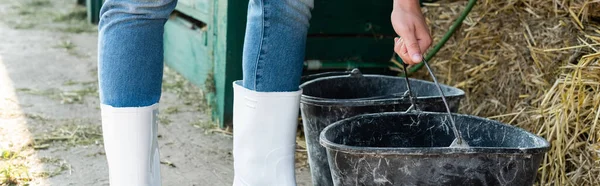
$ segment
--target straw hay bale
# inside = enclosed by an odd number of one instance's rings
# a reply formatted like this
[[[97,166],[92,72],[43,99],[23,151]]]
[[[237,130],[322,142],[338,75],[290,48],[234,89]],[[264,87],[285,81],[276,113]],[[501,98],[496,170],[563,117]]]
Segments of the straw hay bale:
[[[600,126],[598,119],[600,115],[600,0],[480,0],[474,9],[454,36],[431,62],[437,77],[446,84],[453,85],[466,91],[467,95],[460,112],[491,118],[522,127],[551,141],[552,147],[541,166],[538,177],[540,185],[600,185]],[[466,1],[442,1],[424,8],[426,16],[434,37],[434,41],[438,41],[466,5]],[[414,77],[428,79],[424,68]]]

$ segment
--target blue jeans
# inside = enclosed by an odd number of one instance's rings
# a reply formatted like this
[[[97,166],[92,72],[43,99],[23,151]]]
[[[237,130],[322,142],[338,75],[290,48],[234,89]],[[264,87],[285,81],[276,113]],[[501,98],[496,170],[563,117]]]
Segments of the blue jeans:
[[[99,44],[98,71],[101,103],[115,107],[142,107],[158,103],[161,95],[161,88],[163,69],[163,41],[164,25],[177,3],[177,0],[107,0],[101,10],[99,29]],[[313,0],[250,0],[248,8],[247,26],[243,54],[243,86],[256,91],[267,92],[297,91],[303,66],[306,38]]]

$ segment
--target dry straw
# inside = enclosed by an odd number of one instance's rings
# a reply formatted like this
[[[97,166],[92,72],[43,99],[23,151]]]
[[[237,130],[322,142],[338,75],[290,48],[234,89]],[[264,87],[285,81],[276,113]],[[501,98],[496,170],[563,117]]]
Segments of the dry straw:
[[[600,6],[600,0],[480,0],[455,36],[432,61],[436,74],[444,83],[464,89],[468,93],[461,112],[491,118],[522,127],[548,139],[552,145],[540,168],[537,185],[600,185]],[[439,40],[452,22],[464,7],[467,1],[440,1],[423,9],[435,39]],[[422,69],[417,76],[421,78],[428,78]]]

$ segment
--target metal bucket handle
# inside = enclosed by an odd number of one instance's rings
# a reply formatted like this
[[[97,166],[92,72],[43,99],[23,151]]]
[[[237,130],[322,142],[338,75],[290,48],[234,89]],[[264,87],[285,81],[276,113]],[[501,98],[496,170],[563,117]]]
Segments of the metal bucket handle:
[[[450,110],[449,106],[446,100],[446,97],[440,85],[431,68],[425,59],[421,62],[425,65],[435,84],[441,96],[442,100],[444,103],[448,116],[450,119],[452,125],[452,129],[456,137],[456,144],[461,145],[463,142],[462,136],[458,130],[457,130],[455,122]],[[409,81],[408,76],[405,76],[406,80],[406,84],[408,89],[408,95],[411,102],[411,106],[408,108],[406,112],[410,112],[414,106],[417,111],[421,111],[417,108],[415,99],[412,93],[411,87]],[[404,68],[405,74],[409,74],[407,72],[408,65],[407,64],[402,62]]]
[[[301,78],[301,82],[303,83],[312,80],[324,77],[336,76],[343,75],[348,75],[352,77],[362,77],[362,74],[358,68],[354,68],[354,69],[347,71],[340,71],[326,72],[314,74],[303,76]]]
[[[301,78],[301,82],[304,83],[315,79],[334,76],[348,75],[350,77],[355,77],[359,78],[364,77],[362,73],[358,68],[354,68],[354,69],[347,71],[340,71],[326,72],[314,74],[303,76]],[[407,92],[403,92],[405,93],[396,93],[380,96],[376,96],[363,98],[351,99],[354,100],[369,100],[382,99],[399,98],[399,97],[403,98],[407,96]]]
[[[413,111],[413,109],[417,111],[422,111],[417,107],[415,95],[414,97],[413,94],[408,76],[407,70],[408,66],[406,63],[402,62],[401,62],[403,66],[403,69],[405,73],[405,79],[407,87],[407,92],[406,90],[405,95],[408,94],[408,97],[411,103],[411,106],[404,112],[407,113]]]

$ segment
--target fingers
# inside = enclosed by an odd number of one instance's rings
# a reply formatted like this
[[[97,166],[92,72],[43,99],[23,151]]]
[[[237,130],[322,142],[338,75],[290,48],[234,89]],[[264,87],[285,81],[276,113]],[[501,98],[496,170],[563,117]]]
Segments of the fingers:
[[[395,43],[394,47],[394,51],[401,57],[403,61],[407,64],[413,65],[419,63],[423,60],[423,52],[427,50],[431,46],[432,42],[431,37],[427,28],[422,25],[419,25],[424,28],[418,28],[415,30],[405,32],[401,32],[403,37],[394,39]]]
[[[406,48],[408,52],[407,57],[407,59],[402,59],[404,60],[408,60],[407,62],[411,64],[415,64],[421,62],[422,58],[422,53],[418,43],[414,27],[408,27],[408,29],[404,29],[400,32],[402,32],[403,43]]]
[[[399,39],[395,39],[395,43],[394,50],[402,59],[406,63],[412,65],[416,64],[422,61],[422,55],[420,46],[418,41],[416,35],[414,27],[402,27],[404,28],[398,29],[399,35],[403,37]]]
[[[411,62],[408,51],[407,50],[406,45],[402,44],[401,45],[400,51],[402,55],[403,61],[408,61],[409,63],[407,64],[414,64],[409,62]]]
[[[395,40],[394,50],[400,57],[404,62],[404,63],[412,65],[413,64],[409,57],[408,52],[406,46],[405,46],[402,38],[400,38],[396,37]]]
[[[422,61],[422,56],[420,51],[419,42],[415,43],[408,45],[407,45],[405,40],[402,38],[399,39],[397,38],[396,37],[395,42],[394,50],[406,64],[413,65],[418,63]],[[412,53],[410,52],[410,48],[412,45],[412,50],[417,52]],[[412,54],[416,54],[417,55],[412,55]]]
[[[415,33],[417,37],[419,45],[421,51],[424,52],[428,50],[432,43],[432,39],[428,27],[427,29],[426,25],[419,25],[421,28],[416,31]]]

